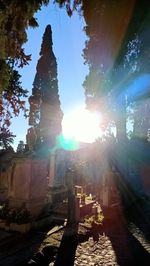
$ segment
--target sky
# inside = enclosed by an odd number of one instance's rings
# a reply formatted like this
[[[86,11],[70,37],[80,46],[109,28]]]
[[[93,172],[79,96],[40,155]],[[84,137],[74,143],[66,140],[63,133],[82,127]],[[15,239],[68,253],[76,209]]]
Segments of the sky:
[[[47,7],[43,7],[39,12],[35,14],[39,27],[34,29],[29,28],[27,32],[28,36],[28,42],[24,46],[26,54],[32,54],[32,59],[27,66],[26,66],[18,71],[22,75],[21,79],[23,87],[29,91],[29,96],[31,95],[32,87],[33,82],[36,71],[36,67],[40,52],[43,34],[47,25],[50,24],[52,28],[53,50],[57,60],[58,82],[60,99],[61,103],[61,108],[64,114],[67,114],[77,106],[85,105],[84,90],[82,84],[88,72],[88,67],[84,64],[84,60],[82,56],[83,51],[85,44],[87,38],[83,30],[84,24],[84,19],[75,12],[71,18],[67,14],[65,9],[61,9],[56,5],[50,3]],[[27,130],[29,127],[28,120],[24,118],[22,113],[17,117],[12,120],[11,130],[16,136],[13,147],[16,149],[19,141],[22,140],[26,143],[26,138]],[[27,101],[27,108],[28,106],[28,99]]]

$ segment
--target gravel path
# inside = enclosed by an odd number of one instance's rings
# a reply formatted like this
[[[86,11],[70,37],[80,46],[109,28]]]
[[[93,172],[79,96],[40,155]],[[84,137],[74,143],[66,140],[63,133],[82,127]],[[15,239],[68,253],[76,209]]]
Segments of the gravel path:
[[[27,237],[23,237],[14,235],[14,243],[12,246],[13,240],[13,235],[11,235],[11,245],[12,253],[10,252],[9,239],[8,234],[5,243],[5,249],[2,244],[4,240],[1,236],[0,251],[0,266],[22,266],[31,265],[54,266],[100,266],[98,265],[108,266],[150,266],[150,227],[148,222],[147,215],[145,221],[143,216],[139,216],[143,219],[137,218],[127,222],[122,213],[121,209],[112,209],[111,213],[107,214],[107,218],[102,227],[89,229],[86,224],[78,224],[78,234],[74,236],[70,236],[70,228],[66,227],[62,227],[54,233],[50,234],[45,230],[33,233]],[[34,248],[32,247],[34,242]],[[26,259],[30,257],[30,260]],[[8,259],[7,253],[9,257]]]
[[[107,221],[102,228],[97,228],[97,230],[87,230],[83,224],[79,224],[78,231],[78,236],[71,237],[66,233],[68,229],[65,229],[55,233],[45,238],[40,248],[40,251],[44,251],[45,246],[50,249],[52,245],[58,247],[58,251],[55,260],[54,256],[52,260],[47,263],[42,265],[57,266],[96,266],[100,265],[107,266],[134,266],[138,265],[143,266],[150,266],[150,245],[144,234],[136,224],[132,223],[127,224],[122,218],[120,211],[116,215]]]

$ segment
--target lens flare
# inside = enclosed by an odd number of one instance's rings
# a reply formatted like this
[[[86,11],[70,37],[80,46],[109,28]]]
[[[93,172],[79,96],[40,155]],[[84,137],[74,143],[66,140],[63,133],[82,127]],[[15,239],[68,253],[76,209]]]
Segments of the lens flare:
[[[102,131],[100,128],[100,122],[101,118],[100,114],[96,113],[93,113],[87,110],[82,107],[80,107],[69,113],[65,115],[64,116],[62,123],[63,135],[66,139],[73,139],[77,141],[83,142],[90,143],[94,142],[97,138],[102,136]]]

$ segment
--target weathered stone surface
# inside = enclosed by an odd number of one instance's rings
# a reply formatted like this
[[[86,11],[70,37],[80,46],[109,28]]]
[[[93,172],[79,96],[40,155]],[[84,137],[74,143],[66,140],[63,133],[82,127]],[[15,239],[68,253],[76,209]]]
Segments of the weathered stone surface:
[[[15,158],[12,163],[13,163],[11,174],[9,178],[8,198],[10,206],[16,208],[14,207],[19,207],[24,203],[29,211],[31,211],[32,215],[38,215],[43,207],[44,207],[46,197],[47,185],[47,160],[43,160],[39,159],[39,160],[27,158]]]

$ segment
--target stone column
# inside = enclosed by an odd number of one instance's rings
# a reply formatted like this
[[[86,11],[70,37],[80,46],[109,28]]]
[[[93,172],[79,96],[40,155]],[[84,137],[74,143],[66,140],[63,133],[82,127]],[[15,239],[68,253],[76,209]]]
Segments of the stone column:
[[[72,170],[70,169],[68,169],[67,174],[67,183],[68,199],[68,211],[67,216],[68,224],[71,224],[75,222],[76,221],[75,216],[75,191],[73,182],[74,176],[74,174]]]
[[[49,187],[53,187],[54,185],[55,171],[55,153],[53,153],[55,152],[51,153],[50,157],[49,170],[49,177],[48,175],[49,180],[48,185]]]

